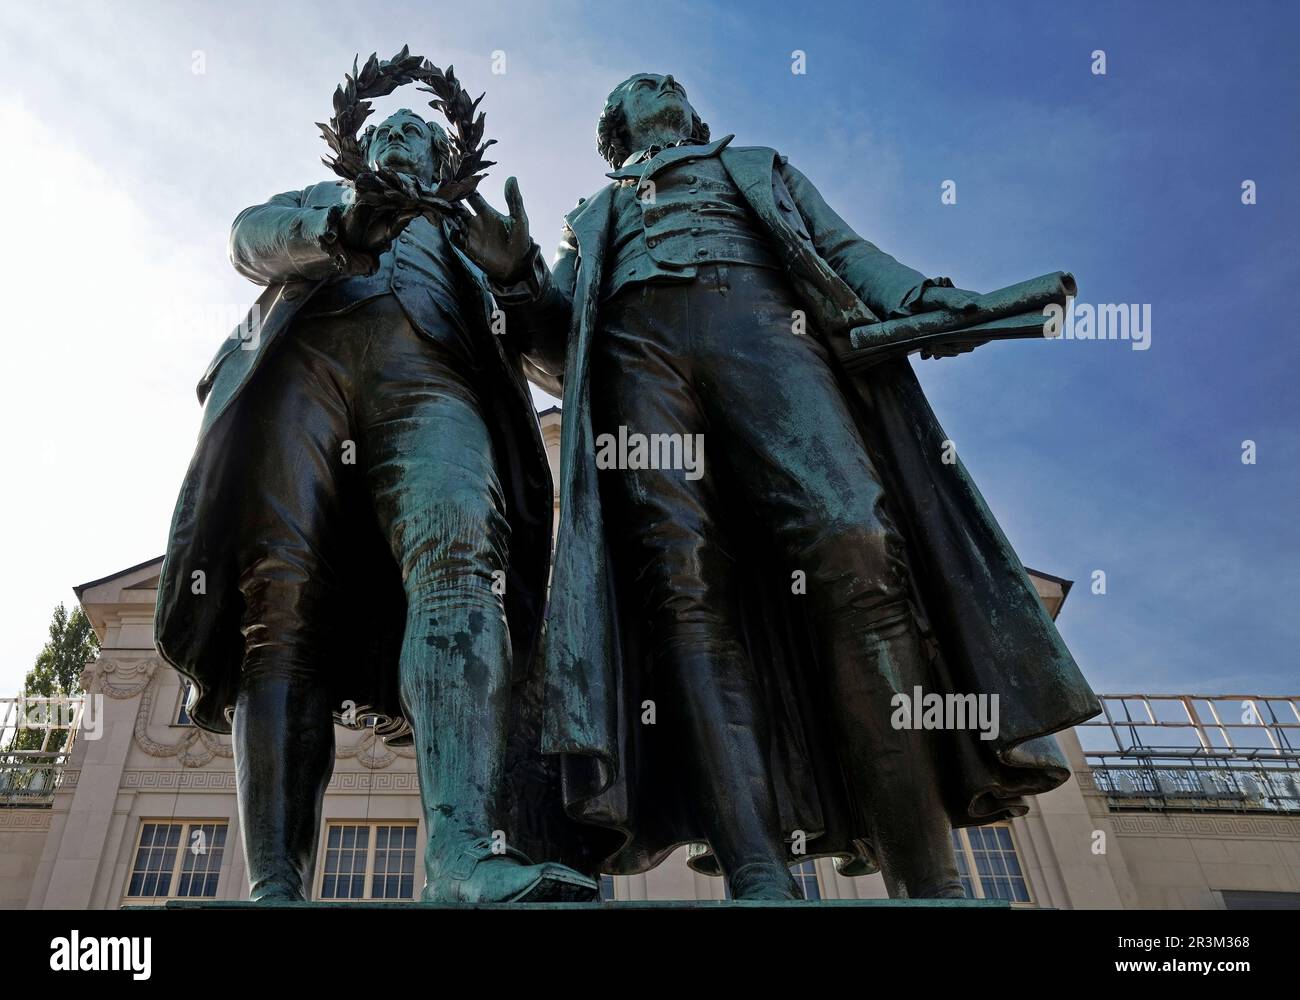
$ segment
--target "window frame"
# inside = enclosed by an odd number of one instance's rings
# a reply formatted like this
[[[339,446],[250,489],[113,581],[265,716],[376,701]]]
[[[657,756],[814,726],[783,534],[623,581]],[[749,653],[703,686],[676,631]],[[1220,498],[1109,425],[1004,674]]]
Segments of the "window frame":
[[[181,674],[179,695],[169,725],[173,727],[191,728],[195,725],[188,712],[187,705],[188,695],[192,687],[192,682]]]
[[[348,819],[333,819],[324,822],[313,883],[312,901],[319,902],[348,904],[365,903],[391,903],[414,902],[419,900],[420,886],[418,881],[419,843],[419,824],[417,820],[398,819],[390,820]],[[365,854],[365,866],[362,873],[363,896],[358,897],[322,896],[326,874],[326,859],[330,850],[329,841],[330,832],[333,827],[366,829],[368,833]],[[378,841],[377,830],[382,827],[415,830],[415,842],[412,850],[415,863],[411,874],[412,882],[412,895],[408,897],[373,896],[375,872],[374,865]],[[391,846],[384,849],[391,851]]]
[[[1003,899],[1003,897],[989,895],[985,892],[984,879],[1000,877],[995,875],[984,875],[979,872],[975,860],[975,848],[972,844],[969,835],[971,829],[990,830],[1005,829],[1011,844],[1011,854],[1020,870],[1018,875],[1006,875],[1011,879],[1018,879],[1023,884],[1028,900],[1006,899],[1012,907],[1034,908],[1038,905],[1031,882],[1025,869],[1014,829],[1009,822],[1002,821],[973,828],[953,828],[954,852],[965,862],[966,876],[975,892],[974,899]],[[1000,848],[999,853],[1008,853]]]
[[[121,893],[122,905],[135,905],[166,902],[170,900],[221,899],[222,880],[227,870],[225,863],[227,849],[230,845],[230,818],[224,817],[140,817]],[[177,826],[181,827],[181,833],[169,871],[168,892],[164,894],[136,895],[131,893],[132,882],[140,871],[137,867],[142,849],[155,850],[168,850],[167,845],[159,849],[154,843],[144,849],[143,840],[146,829],[151,826],[171,828]],[[194,828],[213,827],[213,835],[204,869],[184,870]],[[211,858],[213,852],[219,852],[215,873],[216,879],[212,894],[178,893],[183,876],[202,877],[212,875]],[[218,830],[223,831],[220,844],[216,843]],[[160,877],[164,869],[157,870]]]
[[[790,873],[803,892],[805,899],[811,901],[821,901],[826,899],[819,868],[816,859],[806,859],[789,867]],[[816,897],[810,897],[807,892],[809,877],[816,890]]]

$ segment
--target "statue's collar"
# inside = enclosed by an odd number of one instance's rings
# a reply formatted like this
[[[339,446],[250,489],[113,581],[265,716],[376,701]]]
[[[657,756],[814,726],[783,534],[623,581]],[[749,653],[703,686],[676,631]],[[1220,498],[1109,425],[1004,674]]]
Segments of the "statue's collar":
[[[617,181],[640,178],[656,172],[666,165],[688,159],[713,157],[734,138],[734,134],[729,134],[711,143],[700,143],[690,139],[684,139],[665,147],[652,146],[630,155],[618,170],[607,173],[607,177]]]
[[[621,166],[625,167],[649,160],[665,149],[677,148],[683,146],[700,144],[695,140],[687,137],[665,145],[656,144],[635,152],[628,156]]]

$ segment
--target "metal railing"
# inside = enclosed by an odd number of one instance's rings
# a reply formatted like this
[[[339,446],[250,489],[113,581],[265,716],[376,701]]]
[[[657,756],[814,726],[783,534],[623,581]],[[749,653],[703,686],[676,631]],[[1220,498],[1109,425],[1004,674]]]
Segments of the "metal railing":
[[[1076,728],[1096,785],[1112,809],[1278,813],[1300,813],[1300,698],[1247,695],[1205,695],[1100,695],[1103,715]]]
[[[0,807],[50,805],[75,742],[84,707],[84,699],[80,697],[29,697],[21,695],[13,698],[0,698]]]
[[[61,779],[63,770],[70,756],[62,753],[13,752],[9,753],[0,752],[0,806],[20,806],[47,805],[51,803]]]

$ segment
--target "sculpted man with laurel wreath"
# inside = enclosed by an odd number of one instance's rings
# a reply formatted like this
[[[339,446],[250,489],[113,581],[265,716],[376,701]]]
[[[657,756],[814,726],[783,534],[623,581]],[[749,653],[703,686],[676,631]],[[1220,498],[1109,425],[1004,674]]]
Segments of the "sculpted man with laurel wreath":
[[[230,255],[236,270],[265,289],[246,322],[216,355],[197,390],[205,406],[200,438],[176,506],[159,592],[156,635],[161,655],[194,682],[189,714],[204,729],[233,733],[239,804],[252,900],[298,901],[309,896],[324,792],[334,764],[334,722],[371,727],[391,743],[414,743],[427,831],[425,901],[584,900],[596,895],[596,883],[566,865],[533,861],[563,857],[585,868],[582,847],[560,808],[557,771],[538,754],[540,690],[530,666],[547,581],[553,496],[547,460],[525,378],[524,346],[491,332],[493,303],[482,272],[452,245],[446,232],[483,175],[483,116],[453,77],[405,49],[386,63],[372,58],[336,92],[331,126],[320,126],[336,156],[326,162],[343,178],[284,193],[240,213],[231,228]],[[421,82],[452,125],[451,134],[405,108],[356,137],[374,99],[410,82]],[[323,897],[350,895],[322,885]]]

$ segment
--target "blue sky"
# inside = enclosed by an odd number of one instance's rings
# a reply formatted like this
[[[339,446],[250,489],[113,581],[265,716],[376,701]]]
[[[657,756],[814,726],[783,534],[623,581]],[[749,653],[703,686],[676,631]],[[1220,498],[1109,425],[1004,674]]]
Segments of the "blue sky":
[[[43,640],[50,608],[76,585],[163,552],[170,511],[200,421],[192,386],[225,333],[223,315],[254,297],[224,257],[229,222],[243,206],[326,177],[315,127],[354,52],[390,55],[406,42],[481,91],[499,163],[483,189],[496,201],[506,174],[518,175],[537,239],[550,251],[563,213],[604,181],[593,129],[607,89],[633,71],[673,72],[716,134],[780,148],[861,233],[912,266],[982,291],[1058,268],[1076,273],[1082,302],[1151,304],[1151,349],[1114,341],[995,344],[958,359],[916,363],[943,424],[1026,564],[1077,581],[1058,624],[1089,679],[1101,691],[1300,694],[1296,500],[1300,492],[1293,292],[1300,284],[1300,77],[1295,70],[1300,4],[1116,3],[1057,7],[1028,3],[451,3],[421,3],[7,4],[0,14],[0,124],[11,136],[0,170],[9,224],[1,255],[11,362],[0,375],[7,461],[0,495],[7,569],[0,587],[0,688],[16,690]],[[381,110],[419,103],[413,90],[381,103]],[[806,52],[807,74],[790,73],[792,50]],[[1258,204],[1240,203],[1245,179],[1257,182]],[[940,203],[943,181],[956,181],[957,204]],[[1091,573],[1106,572],[1107,594],[1090,593]],[[1091,73],[1093,50],[1106,51],[1106,75]],[[1257,442],[1257,464],[1240,461],[1245,439]],[[506,73],[491,74],[493,52],[506,53]]]

